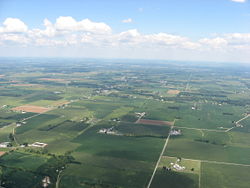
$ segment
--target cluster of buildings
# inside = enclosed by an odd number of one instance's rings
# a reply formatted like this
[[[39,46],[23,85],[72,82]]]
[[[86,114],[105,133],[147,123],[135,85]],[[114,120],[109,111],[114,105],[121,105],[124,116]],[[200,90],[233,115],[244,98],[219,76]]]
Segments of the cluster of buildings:
[[[3,142],[1,143],[0,144],[0,148],[4,148],[11,147],[13,145],[9,142]]]
[[[50,178],[49,176],[45,176],[43,180],[42,181],[42,185],[44,188],[48,187],[51,183]]]
[[[115,130],[114,131],[114,126],[110,128],[103,128],[98,131],[98,133],[104,134],[117,135],[123,135],[119,133]]]
[[[98,131],[98,133],[107,134],[116,134],[117,133],[114,129],[114,127],[109,127],[111,128],[103,128]]]
[[[175,163],[173,162],[170,163],[169,167],[163,166],[163,169],[169,171],[174,170],[178,171],[182,171],[186,169],[186,167],[184,166],[180,166],[182,165],[178,164],[181,160],[181,158],[177,158],[177,161]]]
[[[47,146],[49,144],[38,142],[33,142],[35,143],[28,145],[34,147],[38,147],[43,148]]]
[[[182,166],[176,163],[171,163],[172,168],[178,171],[180,171],[185,170],[185,166]]]
[[[181,131],[182,130],[171,130],[170,133],[171,136],[177,136],[182,134]]]

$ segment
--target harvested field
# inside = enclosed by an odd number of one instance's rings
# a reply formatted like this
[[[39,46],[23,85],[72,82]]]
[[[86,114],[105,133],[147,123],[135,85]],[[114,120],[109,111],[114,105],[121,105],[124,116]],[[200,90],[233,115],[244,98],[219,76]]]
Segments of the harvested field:
[[[21,106],[17,107],[11,109],[14,111],[22,111],[29,112],[38,113],[42,113],[46,112],[50,110],[50,108],[40,107],[41,106],[26,105],[22,105],[24,106]]]
[[[0,157],[4,155],[6,152],[0,151]]]
[[[64,79],[60,79],[48,78],[42,78],[38,80],[49,81],[62,83],[66,83],[69,82]]]
[[[179,94],[181,92],[178,90],[168,90],[168,92],[166,93],[171,94]]]
[[[153,120],[143,119],[138,120],[136,123],[138,124],[142,124],[155,125],[166,125],[170,126],[174,125],[174,122],[165,121]]]
[[[11,86],[40,86],[37,84],[11,84]]]

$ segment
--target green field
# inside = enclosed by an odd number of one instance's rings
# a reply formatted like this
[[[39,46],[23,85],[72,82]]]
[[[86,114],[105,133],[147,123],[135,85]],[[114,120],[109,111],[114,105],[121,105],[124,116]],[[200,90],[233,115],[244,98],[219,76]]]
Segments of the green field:
[[[216,164],[202,163],[202,174],[201,183],[202,187],[207,188],[217,187],[221,187],[234,188],[234,187],[241,188],[245,188],[249,186],[250,180],[248,176],[250,172],[250,167],[241,166],[229,165]]]
[[[0,143],[7,142],[8,147],[0,146],[0,182],[0,186],[14,188],[41,188],[42,180],[46,177],[50,178],[49,188],[57,186],[63,188],[147,188],[152,178],[150,188],[163,188],[167,187],[180,188],[230,188],[236,187],[243,188],[248,187],[250,176],[250,139],[250,117],[246,118],[250,111],[250,101],[249,68],[237,69],[232,66],[219,65],[215,67],[210,65],[198,66],[192,63],[180,62],[178,64],[158,61],[154,62],[109,62],[109,60],[78,60],[60,59],[56,60],[42,59],[36,60],[40,63],[25,61],[19,58],[20,64],[0,58],[0,89]],[[25,112],[15,112],[11,109],[23,105],[32,105],[50,108],[46,113]],[[139,118],[145,119],[174,122],[173,126],[166,125],[144,124],[136,123]],[[186,168],[181,170],[175,169],[171,163],[175,164],[178,158],[182,159],[176,163]],[[168,90],[180,90],[179,94],[169,94]],[[35,142],[42,142],[46,146],[40,147]],[[173,135],[175,131],[180,131],[180,135]],[[161,156],[165,142],[166,147]]]

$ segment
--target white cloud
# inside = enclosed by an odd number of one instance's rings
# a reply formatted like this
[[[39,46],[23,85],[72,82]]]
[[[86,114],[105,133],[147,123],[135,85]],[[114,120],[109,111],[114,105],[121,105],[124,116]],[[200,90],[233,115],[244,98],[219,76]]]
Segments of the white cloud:
[[[133,20],[130,18],[122,20],[123,23],[131,23]]]
[[[106,24],[102,22],[92,22],[92,21],[88,19],[85,19],[79,22],[78,23],[78,29],[81,31],[85,31],[95,33],[110,33],[112,31],[111,27]]]
[[[244,3],[248,0],[231,0],[231,1],[240,3]]]
[[[221,48],[225,48],[223,47],[227,46],[228,42],[226,39],[219,37],[215,38],[211,38],[213,39],[205,38],[199,40],[200,44],[202,44],[205,46],[203,47],[217,48],[215,49]]]
[[[110,33],[111,31],[111,27],[106,24],[102,22],[92,22],[91,20],[87,19],[82,20],[78,22],[73,18],[68,16],[66,17],[62,17],[62,16],[56,19],[55,27],[57,30],[66,31],[82,31],[96,33]]]
[[[0,32],[3,33],[10,33],[21,32],[25,32],[29,29],[28,28],[20,19],[16,18],[7,18],[3,23],[3,27],[0,27]]]
[[[25,45],[29,43],[30,43],[30,41],[26,36],[14,33],[3,33],[5,34],[1,34],[0,37],[0,41],[10,43],[8,42],[23,44],[21,45]]]
[[[206,37],[197,40],[193,40],[187,37],[174,34],[162,33],[164,32],[147,34],[140,33],[136,28],[118,33],[112,33],[112,29],[106,23],[100,22],[94,22],[88,19],[85,19],[78,21],[71,17],[57,17],[55,24],[45,18],[43,22],[44,28],[33,28],[29,29],[19,18],[7,18],[3,23],[3,27],[0,27],[0,47],[19,46],[32,49],[32,47],[52,47],[58,51],[64,47],[68,49],[78,49],[79,54],[82,49],[94,52],[96,50],[100,53],[114,55],[116,52],[124,57],[129,56],[133,53],[135,57],[139,56],[142,58],[145,56],[149,57],[152,51],[152,57],[166,57],[183,56],[180,54],[185,54],[185,57],[188,57],[203,54],[203,59],[208,59],[214,54],[219,58],[226,56],[230,57],[234,54],[236,54],[234,58],[245,59],[250,58],[250,33],[237,33],[217,34],[210,38]]]
[[[77,29],[77,23],[75,19],[71,17],[67,16],[68,17],[62,17],[62,16],[56,19],[55,27],[57,30],[61,30],[76,31]]]
[[[38,29],[33,29],[28,31],[28,35],[33,38],[40,37],[53,37],[55,36],[57,32],[55,28],[51,22],[47,19],[44,19],[43,23],[44,22],[43,26],[44,24],[45,28],[44,30]]]
[[[145,37],[147,40],[152,42],[155,43],[163,45],[176,45],[184,43],[182,42],[187,42],[188,40],[187,38],[176,35],[173,35],[165,33],[159,33],[157,34],[145,35]]]

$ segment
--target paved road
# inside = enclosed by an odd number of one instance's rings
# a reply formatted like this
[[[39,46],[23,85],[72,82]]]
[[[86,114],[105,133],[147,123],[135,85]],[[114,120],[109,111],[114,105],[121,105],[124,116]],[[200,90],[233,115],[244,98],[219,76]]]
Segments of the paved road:
[[[173,125],[170,130],[167,138],[165,142],[164,146],[157,162],[151,177],[149,182],[147,188],[150,188],[152,181],[154,177],[159,164],[162,157],[166,148],[170,137],[170,133],[173,127]]]
[[[236,122],[236,125],[243,120],[249,117],[250,115],[249,114],[247,115],[241,119]]]

